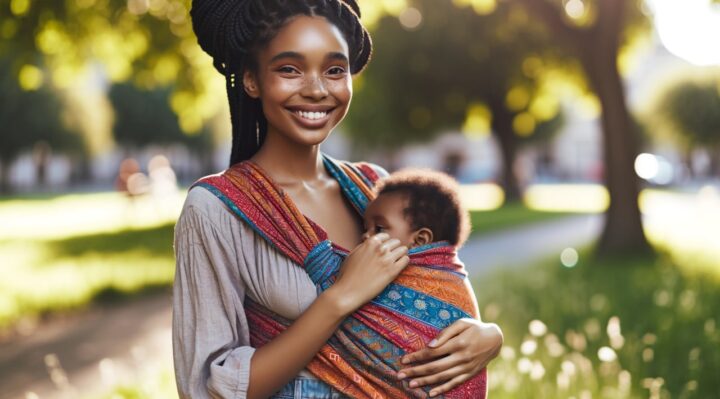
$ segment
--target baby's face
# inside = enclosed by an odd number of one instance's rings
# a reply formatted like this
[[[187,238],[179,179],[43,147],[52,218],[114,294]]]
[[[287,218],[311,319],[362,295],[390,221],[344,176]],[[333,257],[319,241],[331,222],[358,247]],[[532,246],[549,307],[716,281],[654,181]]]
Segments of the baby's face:
[[[409,248],[413,246],[413,233],[412,228],[403,211],[407,206],[408,201],[405,195],[398,193],[390,193],[380,195],[367,206],[364,216],[365,238],[381,232],[385,232],[392,238],[400,240],[401,244]]]

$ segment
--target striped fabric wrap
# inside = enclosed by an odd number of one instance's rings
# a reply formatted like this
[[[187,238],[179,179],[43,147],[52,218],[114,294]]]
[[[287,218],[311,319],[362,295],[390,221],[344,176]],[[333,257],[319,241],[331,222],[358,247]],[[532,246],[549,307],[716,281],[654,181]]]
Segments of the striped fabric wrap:
[[[401,366],[400,360],[403,355],[422,349],[443,329],[462,317],[479,318],[478,308],[463,265],[458,258],[454,247],[445,242],[437,242],[409,250],[410,263],[382,293],[344,320],[336,332],[307,366],[308,371],[351,398],[427,398],[431,387],[410,388],[407,380],[399,380],[396,376]],[[231,211],[273,246],[303,268],[321,292],[333,284],[337,272],[348,251],[332,243],[323,229],[299,211],[288,196],[259,166],[250,161],[243,161],[221,173],[203,178],[194,184],[206,188],[223,201]],[[373,197],[372,187],[379,177],[370,164],[339,161],[323,154],[324,167],[339,182],[342,192],[361,216]],[[246,298],[245,309],[250,327],[251,345],[261,347],[287,328],[292,322]],[[486,369],[480,374],[445,394],[445,398],[485,398],[487,394]]]

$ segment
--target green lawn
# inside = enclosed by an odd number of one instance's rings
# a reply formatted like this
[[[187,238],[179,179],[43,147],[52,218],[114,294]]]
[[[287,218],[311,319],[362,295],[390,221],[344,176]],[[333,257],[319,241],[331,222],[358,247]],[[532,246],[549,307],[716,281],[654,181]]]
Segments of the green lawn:
[[[0,282],[0,329],[13,325],[22,317],[33,318],[46,313],[81,307],[95,299],[110,299],[168,286],[172,283],[174,268],[172,245],[173,226],[183,199],[181,195],[160,199],[148,197],[131,200],[117,193],[61,194],[34,198],[5,198],[0,203],[0,271],[4,275]]]
[[[713,273],[698,272],[693,266],[674,262],[669,255],[661,255],[654,259],[629,257],[603,262],[589,260],[588,251],[582,251],[578,265],[573,268],[563,267],[558,259],[527,268],[503,271],[474,282],[484,319],[502,325],[506,340],[501,356],[490,368],[491,397],[495,399],[514,398],[711,398],[720,393],[720,317],[720,268]]]
[[[0,240],[0,258],[7,260],[1,267],[4,276],[0,281],[0,328],[10,326],[21,317],[34,317],[44,313],[80,307],[97,298],[110,299],[170,285],[174,274],[174,263],[172,249],[173,224],[166,224],[154,228],[122,230],[117,232],[83,235],[62,239],[32,240]]]
[[[483,210],[475,210],[470,212],[470,216],[472,228],[472,235],[479,235],[514,227],[530,224],[572,215],[578,213],[564,212],[555,212],[535,210],[528,208],[525,204],[519,203],[514,203],[506,204],[499,208],[487,211]]]

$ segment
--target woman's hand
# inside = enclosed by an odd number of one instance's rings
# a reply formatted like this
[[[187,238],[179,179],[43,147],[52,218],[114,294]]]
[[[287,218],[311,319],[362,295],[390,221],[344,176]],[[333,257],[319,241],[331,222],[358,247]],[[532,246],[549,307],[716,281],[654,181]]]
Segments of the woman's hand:
[[[411,367],[399,370],[398,378],[412,378],[409,386],[414,387],[437,384],[441,384],[432,389],[430,393],[431,397],[444,393],[463,383],[479,373],[493,359],[498,355],[503,343],[503,334],[497,325],[493,323],[484,323],[474,319],[465,318],[457,321],[445,329],[425,349],[403,356],[402,363],[406,365],[415,364]]]
[[[399,240],[390,238],[387,233],[379,233],[366,239],[354,249],[350,253],[341,266],[336,282],[327,291],[333,290],[342,302],[341,306],[349,314],[377,296],[391,281],[395,279],[409,262],[407,254],[408,248],[401,245]]]

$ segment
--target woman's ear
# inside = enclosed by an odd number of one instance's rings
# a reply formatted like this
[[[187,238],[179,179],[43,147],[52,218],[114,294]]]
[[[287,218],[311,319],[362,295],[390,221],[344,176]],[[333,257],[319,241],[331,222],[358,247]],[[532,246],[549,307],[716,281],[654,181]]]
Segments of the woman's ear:
[[[413,242],[415,246],[419,246],[428,244],[433,242],[433,235],[432,231],[428,228],[423,227],[415,232],[413,235]]]
[[[251,97],[257,99],[260,95],[255,74],[250,71],[245,71],[243,74],[243,84],[245,92]]]

